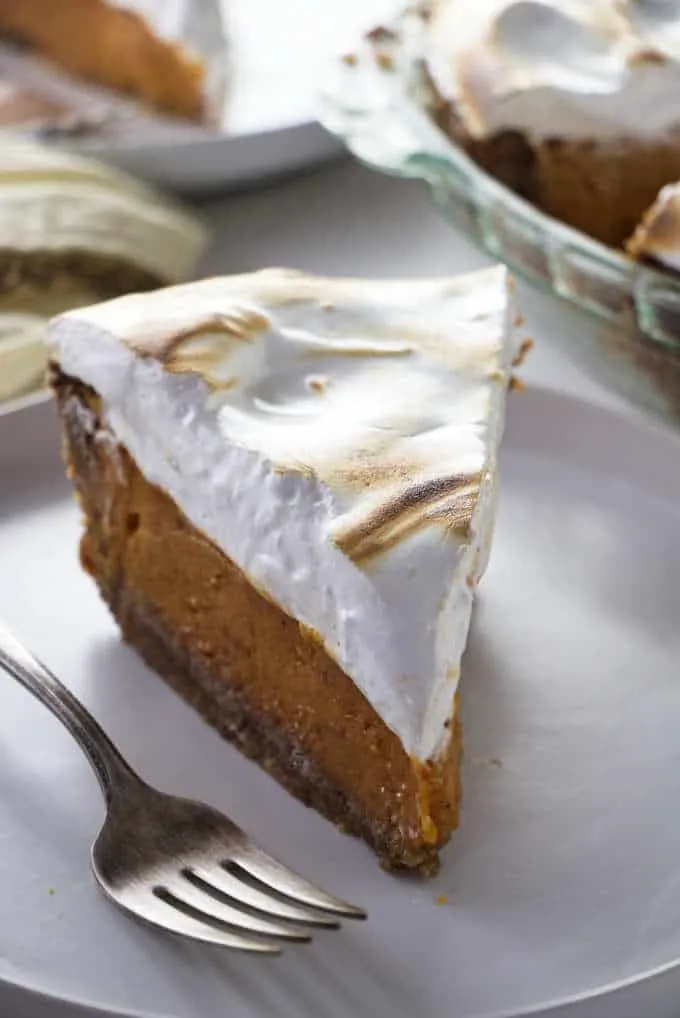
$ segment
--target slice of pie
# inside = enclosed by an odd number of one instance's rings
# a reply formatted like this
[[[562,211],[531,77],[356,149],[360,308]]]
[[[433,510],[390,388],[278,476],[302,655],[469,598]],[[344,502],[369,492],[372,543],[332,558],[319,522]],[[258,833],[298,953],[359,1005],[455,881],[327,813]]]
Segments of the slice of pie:
[[[51,148],[6,137],[0,147],[0,400],[19,395],[42,384],[46,360],[42,333],[49,317],[62,311],[130,292],[147,290],[191,277],[205,242],[204,231],[194,217],[159,195],[156,191],[102,165]]]
[[[0,37],[26,46],[74,76],[132,96],[146,105],[163,113],[200,121],[208,119],[211,113],[211,93],[218,80],[223,85],[226,45],[219,4],[213,0],[34,0],[0,0]],[[203,58],[203,50],[218,58],[208,66]],[[202,49],[194,49],[192,42],[200,39]]]
[[[216,727],[306,803],[371,844],[385,865],[432,871],[440,848],[458,823],[461,738],[456,696],[475,586],[486,565],[495,517],[497,466],[515,324],[503,268],[445,280],[388,282],[322,279],[280,269],[214,279],[114,301],[60,316],[50,328],[54,387],[64,428],[66,456],[86,520],[81,555],[127,639],[161,675]]]

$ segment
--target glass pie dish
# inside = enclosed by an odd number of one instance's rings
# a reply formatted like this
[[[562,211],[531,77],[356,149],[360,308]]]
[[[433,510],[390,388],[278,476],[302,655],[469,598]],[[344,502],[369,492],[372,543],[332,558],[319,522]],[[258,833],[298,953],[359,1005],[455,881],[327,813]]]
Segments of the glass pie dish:
[[[433,97],[423,63],[424,17],[418,7],[408,7],[391,21],[361,37],[355,49],[338,60],[326,82],[321,99],[320,118],[325,127],[342,139],[350,151],[364,163],[387,174],[423,180],[438,207],[454,227],[543,293],[559,300],[569,327],[558,330],[564,350],[597,379],[664,420],[680,423],[680,277],[646,266],[549,217],[480,169],[437,125],[431,115]]]

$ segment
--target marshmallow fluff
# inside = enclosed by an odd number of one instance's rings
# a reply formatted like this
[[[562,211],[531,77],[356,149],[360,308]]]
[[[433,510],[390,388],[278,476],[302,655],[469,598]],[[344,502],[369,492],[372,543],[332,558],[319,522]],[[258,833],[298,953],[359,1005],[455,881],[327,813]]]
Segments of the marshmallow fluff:
[[[680,129],[680,5],[666,0],[474,0],[431,0],[426,45],[428,67],[440,94],[454,103],[471,136],[484,137],[505,130],[517,130],[537,141],[552,137],[636,138],[665,137],[669,131]]]
[[[219,546],[258,589],[315,634],[414,758],[435,759],[450,741],[449,725],[469,626],[474,584],[485,568],[494,524],[497,465],[511,362],[517,351],[514,310],[504,269],[496,268],[452,279],[390,282],[321,279],[279,269],[216,279],[120,299],[62,315],[50,327],[51,352],[63,372],[90,385],[101,397],[107,423],[149,481],[166,490],[192,524]]]

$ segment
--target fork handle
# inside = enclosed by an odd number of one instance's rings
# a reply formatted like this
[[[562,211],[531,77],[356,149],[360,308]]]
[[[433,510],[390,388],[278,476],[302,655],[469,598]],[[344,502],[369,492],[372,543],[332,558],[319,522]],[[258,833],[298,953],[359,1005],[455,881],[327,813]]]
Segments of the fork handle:
[[[76,697],[0,622],[0,665],[54,714],[70,732],[78,743],[95,771],[106,800],[109,802],[114,787],[126,780],[140,781],[96,720]]]

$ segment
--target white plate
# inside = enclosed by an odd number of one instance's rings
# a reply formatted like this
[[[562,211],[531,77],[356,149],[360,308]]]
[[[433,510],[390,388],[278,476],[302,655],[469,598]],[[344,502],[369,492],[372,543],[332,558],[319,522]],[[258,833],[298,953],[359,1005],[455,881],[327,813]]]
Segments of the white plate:
[[[316,88],[330,61],[359,30],[394,7],[394,0],[246,0],[225,0],[232,53],[232,79],[228,112],[228,134],[212,134],[179,128],[169,140],[123,140],[109,145],[93,140],[70,146],[81,152],[110,161],[166,188],[192,192],[220,189],[257,182],[318,163],[342,152],[342,144],[316,122]]]
[[[504,488],[492,565],[481,594],[464,673],[465,774],[462,827],[445,853],[442,871],[433,883],[399,879],[381,872],[368,850],[301,806],[210,729],[124,646],[75,555],[80,523],[58,460],[51,405],[32,406],[0,420],[0,613],[80,695],[143,774],[166,789],[203,798],[230,813],[267,847],[323,885],[367,907],[371,918],[269,962],[201,949],[156,934],[116,911],[101,897],[88,873],[88,850],[103,814],[98,786],[79,750],[54,719],[8,678],[0,683],[0,1014],[11,1016],[61,1015],[57,1000],[79,1001],[123,1015],[172,1018],[414,1018],[477,1018],[526,1012],[568,998],[583,998],[556,1013],[596,1018],[671,1018],[680,997],[680,738],[680,628],[678,624],[680,484],[678,439],[649,425],[548,391],[531,390],[513,399],[503,456]],[[43,1010],[24,991],[41,990]]]

